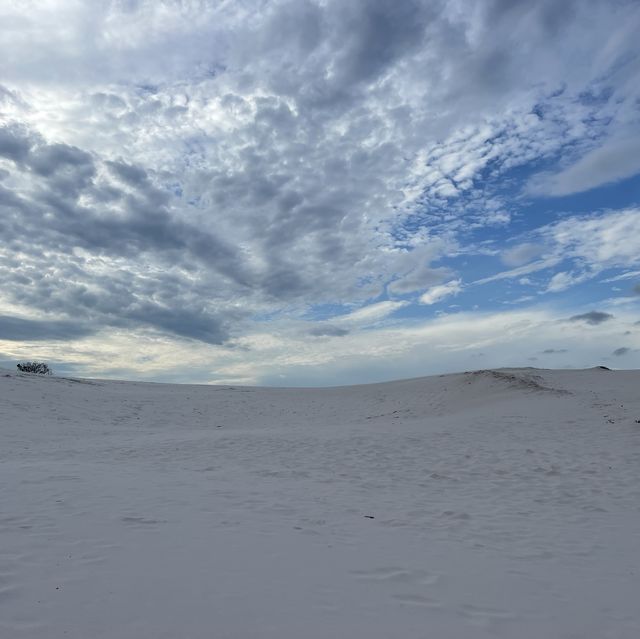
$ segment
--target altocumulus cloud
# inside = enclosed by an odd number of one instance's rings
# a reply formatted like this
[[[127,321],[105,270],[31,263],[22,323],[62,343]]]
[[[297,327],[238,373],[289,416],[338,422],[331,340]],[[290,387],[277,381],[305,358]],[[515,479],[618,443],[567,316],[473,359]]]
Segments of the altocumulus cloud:
[[[501,313],[500,304],[526,297],[518,286],[536,287],[528,296],[568,294],[608,268],[613,279],[638,266],[638,203],[628,201],[596,211],[578,209],[574,216],[546,216],[544,226],[511,225],[522,198],[563,196],[630,178],[640,170],[633,141],[640,93],[632,71],[640,13],[636,2],[487,2],[350,0],[225,3],[176,1],[81,3],[63,0],[33,9],[19,3],[6,6],[0,31],[0,337],[19,355],[22,342],[64,342],[77,362],[102,360],[99,370],[122,370],[133,340],[148,349],[128,370],[166,372],[185,357],[196,359],[201,347],[211,364],[199,363],[199,379],[210,379],[208,370],[226,367],[226,379],[253,380],[246,365],[265,351],[282,367],[332,361],[323,348],[330,343],[357,344],[393,327],[399,353],[419,322],[431,322],[454,299],[462,310]],[[293,347],[285,335],[288,326],[307,341],[282,360],[269,349]],[[594,312],[570,318],[596,325],[605,322]],[[474,283],[493,287],[482,296]]]

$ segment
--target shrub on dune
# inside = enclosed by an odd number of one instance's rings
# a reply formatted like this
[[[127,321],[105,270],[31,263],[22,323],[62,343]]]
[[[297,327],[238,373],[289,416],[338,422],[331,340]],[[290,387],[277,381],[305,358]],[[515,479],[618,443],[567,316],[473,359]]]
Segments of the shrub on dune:
[[[17,367],[20,372],[37,374],[44,375],[51,375],[52,371],[48,365],[48,364],[41,362],[37,362],[28,362],[18,363]]]

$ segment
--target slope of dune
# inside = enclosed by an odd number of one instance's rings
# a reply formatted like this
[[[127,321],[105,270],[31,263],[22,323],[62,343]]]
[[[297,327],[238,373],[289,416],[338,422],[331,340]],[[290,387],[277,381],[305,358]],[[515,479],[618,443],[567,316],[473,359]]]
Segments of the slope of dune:
[[[411,638],[562,637],[635,639],[640,636],[640,371],[507,369],[422,378],[381,384],[321,389],[289,389],[170,385],[38,377],[3,371],[0,381],[0,637],[40,639],[74,638],[165,639]]]

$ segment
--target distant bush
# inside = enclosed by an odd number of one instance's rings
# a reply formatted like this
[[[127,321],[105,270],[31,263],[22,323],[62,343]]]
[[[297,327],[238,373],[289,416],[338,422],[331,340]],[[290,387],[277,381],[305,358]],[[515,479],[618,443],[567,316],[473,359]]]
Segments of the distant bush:
[[[20,372],[31,373],[43,375],[51,375],[52,371],[49,366],[45,363],[41,362],[24,362],[22,363],[18,363],[17,367]]]

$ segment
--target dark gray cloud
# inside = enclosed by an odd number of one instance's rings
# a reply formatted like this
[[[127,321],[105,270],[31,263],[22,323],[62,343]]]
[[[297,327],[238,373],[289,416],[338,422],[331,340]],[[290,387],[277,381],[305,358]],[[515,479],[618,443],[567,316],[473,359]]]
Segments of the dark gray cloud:
[[[312,328],[308,331],[310,335],[315,336],[321,336],[340,337],[349,334],[349,330],[341,327],[330,325],[320,325]]]
[[[575,322],[582,321],[587,323],[591,325],[597,325],[607,321],[613,319],[614,316],[608,313],[599,311],[591,311],[586,313],[573,316],[569,318],[569,321]]]
[[[147,172],[140,167],[127,164],[123,162],[106,161],[105,164],[112,172],[123,181],[131,186],[138,187],[142,185],[147,186],[149,184]]]
[[[631,352],[631,349],[627,347],[622,347],[615,349],[612,354],[615,356],[623,356]]]
[[[545,349],[542,354],[561,354],[566,353],[569,351],[566,349],[555,349],[551,348],[549,349]]]
[[[399,4],[390,0],[353,0],[349,2],[331,2],[326,4],[304,1],[285,2],[277,4],[268,12],[264,21],[245,42],[250,43],[233,51],[232,61],[244,67],[250,62],[253,72],[276,94],[294,98],[303,110],[314,109],[322,118],[351,108],[362,98],[368,87],[393,69],[394,65],[411,55],[425,38],[428,24],[435,19],[440,2],[428,3],[412,0]]]
[[[635,285],[632,290],[634,294],[640,295],[640,283],[639,283]]]
[[[127,317],[137,321],[142,325],[150,325],[167,332],[180,336],[212,344],[220,344],[227,340],[229,336],[228,330],[221,319],[208,315],[204,312],[200,313],[186,309],[164,308],[149,303],[145,303],[133,309],[127,313]]]
[[[0,127],[0,156],[4,157],[16,163],[23,163],[27,157],[31,149],[32,143],[24,127],[13,123],[11,126],[4,126]]]
[[[181,336],[212,343],[222,343],[228,336],[226,320],[240,317],[237,310],[227,312],[196,300],[203,288],[214,286],[217,277],[225,293],[229,282],[241,287],[251,286],[254,278],[238,249],[209,232],[174,217],[170,205],[170,194],[156,186],[141,167],[114,162],[103,163],[127,188],[109,182],[98,158],[73,146],[62,144],[49,145],[23,127],[5,126],[0,129],[3,154],[14,163],[13,171],[30,183],[31,189],[11,190],[0,187],[0,208],[6,212],[2,225],[4,243],[24,256],[17,262],[8,251],[2,260],[6,269],[0,277],[6,293],[15,301],[40,311],[83,317],[84,324],[69,322],[25,322],[19,327],[5,317],[3,325],[8,339],[69,339],[89,334],[85,323],[91,320],[97,326],[126,324],[152,327]],[[107,277],[87,270],[87,261],[73,257],[77,248],[109,260],[122,258],[137,260],[144,255],[170,271],[177,266],[194,274],[204,271],[205,282],[194,283],[165,272],[152,276],[139,272],[135,261]],[[208,294],[213,301],[218,295]]]
[[[19,144],[7,144],[8,158],[25,163],[37,176],[30,194],[22,195],[5,190],[4,204],[19,210],[26,225],[37,224],[40,233],[29,239],[38,241],[40,235],[48,231],[67,238],[67,244],[84,246],[91,249],[102,248],[122,255],[149,250],[167,251],[190,249],[192,253],[210,264],[218,263],[220,269],[232,275],[234,261],[238,271],[242,271],[234,249],[210,233],[173,218],[169,206],[170,194],[154,186],[142,168],[113,162],[104,163],[134,190],[124,191],[116,185],[96,180],[96,166],[91,155],[75,147],[62,144],[47,145],[41,142],[35,147],[29,138],[23,135]],[[9,131],[4,137],[15,139],[15,127],[0,128],[0,135]],[[120,209],[103,210],[104,205],[112,206],[116,202]]]
[[[362,82],[369,82],[377,78],[396,61],[409,53],[419,45],[425,35],[426,26],[433,14],[428,5],[414,0],[408,0],[400,4],[391,0],[360,0],[356,2],[345,3],[341,12],[334,13],[333,33],[336,41],[345,43],[332,63],[336,70],[334,83],[339,92]]]
[[[67,320],[35,320],[5,315],[0,315],[0,340],[21,341],[35,341],[54,340],[66,341],[77,339],[91,334],[96,331],[86,323]]]
[[[29,160],[29,165],[38,175],[47,177],[59,172],[67,170],[85,172],[92,178],[95,172],[92,156],[88,153],[70,145],[57,143],[59,144],[44,144],[31,153]]]

